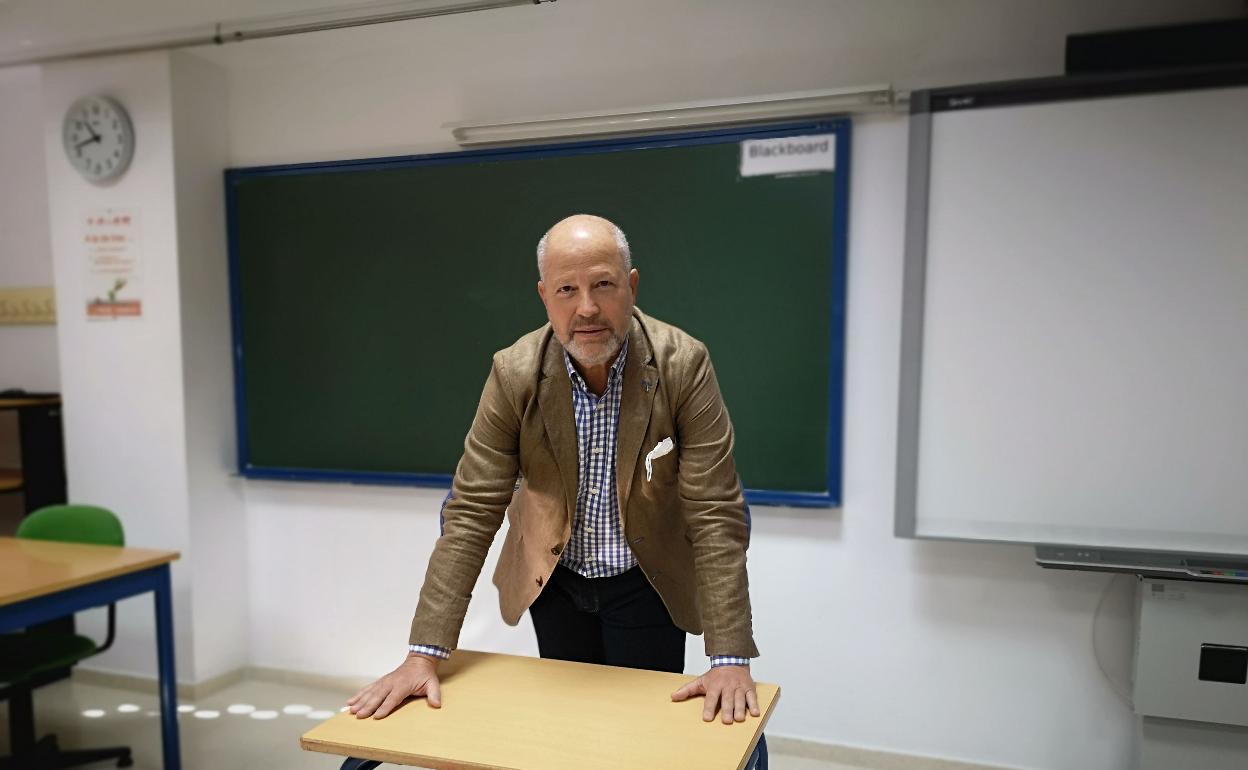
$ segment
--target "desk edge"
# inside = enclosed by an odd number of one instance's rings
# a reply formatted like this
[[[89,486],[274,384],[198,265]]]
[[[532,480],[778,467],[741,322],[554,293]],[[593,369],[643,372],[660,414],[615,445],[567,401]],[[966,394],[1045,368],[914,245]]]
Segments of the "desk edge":
[[[122,568],[110,570],[70,580],[49,590],[27,590],[0,598],[0,607],[8,606],[13,604],[78,588],[94,583],[172,563],[180,558],[180,553],[175,551],[154,552],[152,556],[140,562],[126,565]]]
[[[348,749],[341,743],[307,738],[306,733],[300,736],[299,745],[302,750],[344,757],[351,757],[401,765],[419,767],[428,770],[514,770],[504,766],[469,763],[412,753],[402,753],[360,746]],[[778,685],[772,685],[777,689],[767,708],[760,716],[755,738],[742,758],[737,770],[743,770],[751,759],[781,696],[782,688]],[[349,755],[343,751],[350,751]]]

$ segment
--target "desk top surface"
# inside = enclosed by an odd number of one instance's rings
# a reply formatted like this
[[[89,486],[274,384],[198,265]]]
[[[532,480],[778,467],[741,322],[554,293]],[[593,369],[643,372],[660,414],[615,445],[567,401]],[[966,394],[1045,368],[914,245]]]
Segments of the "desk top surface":
[[[0,491],[8,491],[21,489],[23,484],[23,476],[20,470],[4,468],[0,468]]]
[[[344,711],[309,731],[300,739],[303,749],[442,770],[634,770],[638,768],[744,768],[779,697],[778,686],[758,682],[761,717],[730,725],[702,722],[703,698],[673,704],[669,695],[693,677],[685,675],[459,650],[440,669],[443,708],[433,710],[424,699],[410,700],[385,719],[359,719]]]
[[[0,606],[5,605],[168,563],[180,557],[177,552],[0,537]]]
[[[56,405],[61,403],[60,396],[18,396],[14,397],[0,397],[0,410],[7,409],[12,409],[36,406],[43,406]]]

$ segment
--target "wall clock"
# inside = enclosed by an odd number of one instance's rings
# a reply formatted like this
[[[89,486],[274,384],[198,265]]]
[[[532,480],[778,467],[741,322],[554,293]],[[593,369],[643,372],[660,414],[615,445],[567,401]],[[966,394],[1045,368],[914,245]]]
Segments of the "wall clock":
[[[135,136],[130,118],[124,107],[114,99],[99,94],[78,99],[69,109],[63,121],[63,144],[69,162],[87,180],[99,185],[117,178],[126,170],[133,156],[135,145]]]

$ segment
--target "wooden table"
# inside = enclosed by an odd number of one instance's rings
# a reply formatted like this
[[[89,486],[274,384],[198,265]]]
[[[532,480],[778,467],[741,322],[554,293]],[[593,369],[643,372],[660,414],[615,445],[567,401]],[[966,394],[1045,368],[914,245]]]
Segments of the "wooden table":
[[[59,396],[44,396],[34,395],[32,396],[0,397],[0,409],[8,409],[21,408],[33,406],[39,406],[58,405],[62,402]]]
[[[685,675],[459,650],[440,669],[443,708],[433,710],[424,699],[410,700],[385,719],[359,719],[344,711],[306,733],[299,743],[306,750],[441,770],[643,770],[665,768],[744,768],[778,699],[778,686],[757,683],[761,717],[730,725],[702,722],[703,698],[673,704],[669,695],[692,678]]]
[[[150,591],[154,592],[162,729],[162,744],[165,770],[181,770],[177,715],[172,602],[169,564],[180,556],[177,552],[56,542],[0,537],[0,632],[11,631]]]
[[[0,468],[0,492],[9,491],[18,491],[22,489],[23,483],[23,477],[21,471],[17,469]]]

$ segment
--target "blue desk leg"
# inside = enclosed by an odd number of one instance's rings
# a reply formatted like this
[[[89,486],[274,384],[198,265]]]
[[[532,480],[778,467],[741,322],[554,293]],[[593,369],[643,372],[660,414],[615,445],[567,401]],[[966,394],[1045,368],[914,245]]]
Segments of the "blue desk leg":
[[[765,735],[760,735],[758,743],[749,763],[747,765],[748,770],[768,770],[768,754]]]
[[[174,652],[174,624],[172,602],[172,593],[169,566],[165,565],[160,571],[154,593],[158,656],[158,667],[162,728],[162,745],[165,770],[181,770],[176,687],[176,672]]]

